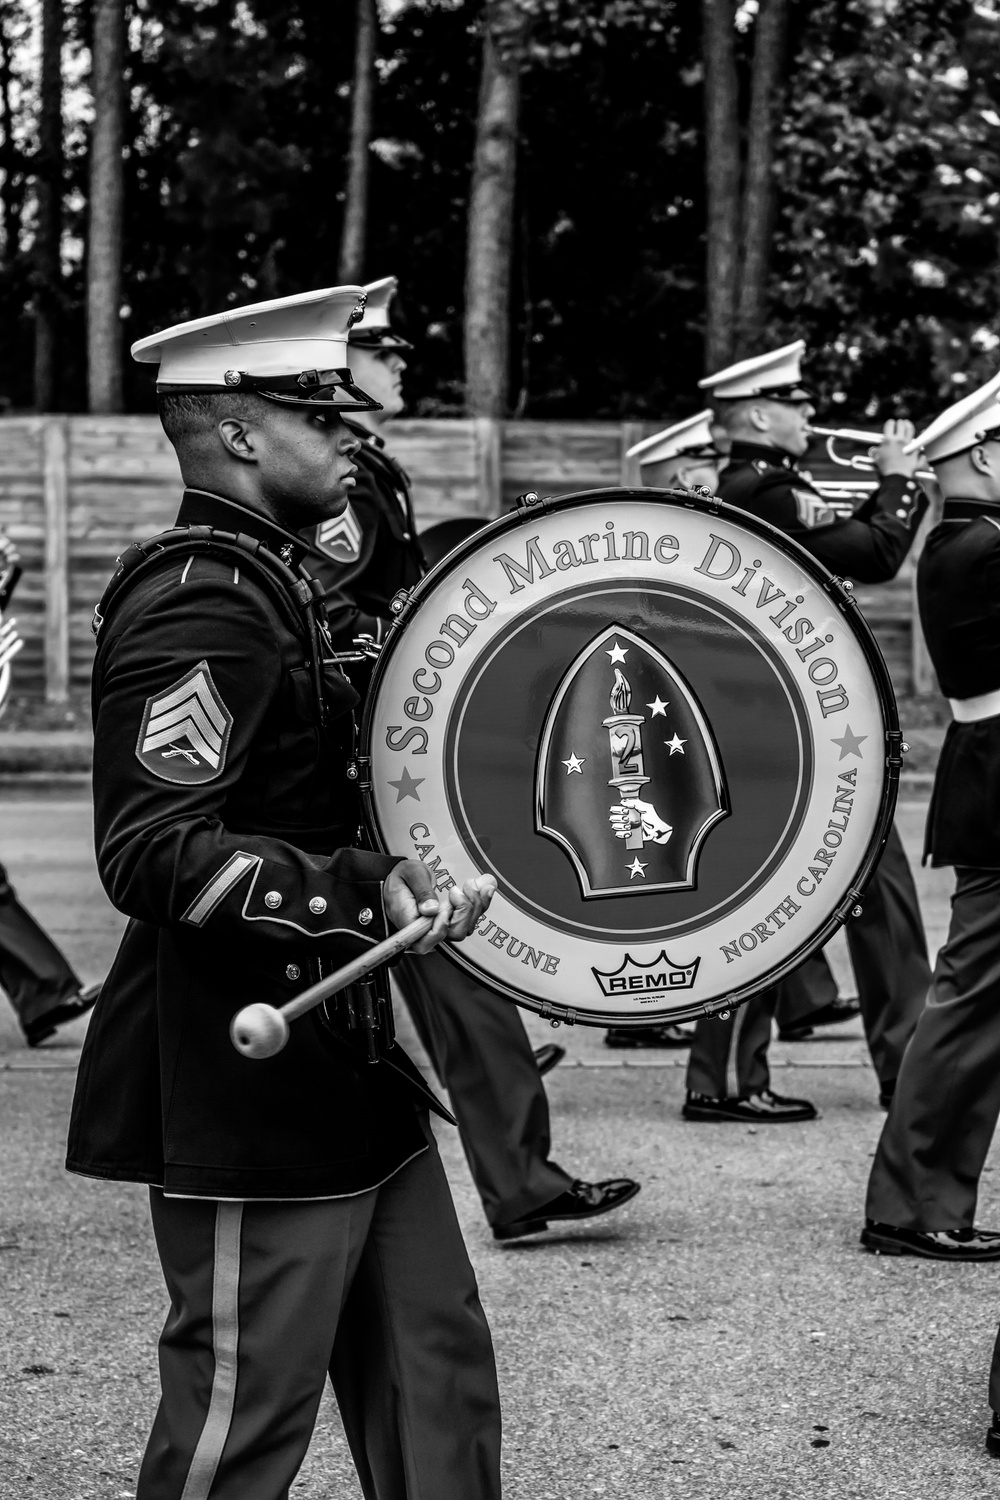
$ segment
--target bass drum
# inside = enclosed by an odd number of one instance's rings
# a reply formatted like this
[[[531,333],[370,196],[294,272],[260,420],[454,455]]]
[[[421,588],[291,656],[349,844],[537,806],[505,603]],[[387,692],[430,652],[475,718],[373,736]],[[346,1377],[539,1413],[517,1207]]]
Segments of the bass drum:
[[[898,781],[900,738],[889,674],[851,591],[781,532],[716,500],[673,491],[607,489],[543,501],[527,496],[516,512],[484,527],[443,559],[401,606],[377,665],[363,722],[360,767],[369,831],[379,849],[424,860],[439,887],[490,872],[499,891],[474,935],[448,950],[450,959],[505,996],[556,1021],[622,1025],[689,1019],[731,1009],[777,981],[835,932],[857,907],[890,827]]]

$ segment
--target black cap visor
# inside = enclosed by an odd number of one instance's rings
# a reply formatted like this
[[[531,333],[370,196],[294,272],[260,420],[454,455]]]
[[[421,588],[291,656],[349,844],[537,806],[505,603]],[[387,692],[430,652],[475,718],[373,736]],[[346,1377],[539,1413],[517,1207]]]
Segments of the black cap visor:
[[[349,346],[372,350],[391,348],[402,350],[413,350],[413,344],[388,328],[380,329],[359,329],[350,331],[348,339]]]
[[[382,410],[382,406],[355,384],[349,367],[321,371],[311,370],[295,375],[273,376],[255,376],[242,371],[227,371],[224,385],[157,384],[158,392],[213,393],[253,393],[280,404],[341,410]]]

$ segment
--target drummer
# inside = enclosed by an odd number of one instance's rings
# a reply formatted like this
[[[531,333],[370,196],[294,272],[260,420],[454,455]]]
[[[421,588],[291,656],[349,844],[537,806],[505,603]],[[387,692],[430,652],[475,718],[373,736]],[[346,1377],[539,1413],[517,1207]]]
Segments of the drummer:
[[[862,1243],[874,1251],[961,1262],[1000,1259],[1000,1232],[975,1228],[978,1183],[1000,1112],[1000,829],[996,813],[1000,783],[1000,623],[997,612],[997,578],[1000,574],[1000,375],[941,414],[910,447],[930,461],[945,498],[942,522],[929,535],[917,569],[918,602],[929,653],[953,714],[939,761],[928,817],[925,851],[934,866],[955,866],[955,886],[948,937],[938,956],[931,993],[904,1059],[897,1092],[876,1151],[869,1183]],[[1000,1338],[991,1377],[991,1405],[1000,1411]],[[991,1450],[1000,1454],[1000,1418]]]
[[[721,498],[785,531],[835,574],[872,584],[893,578],[910,550],[927,502],[914,477],[918,459],[906,446],[915,431],[908,421],[888,421],[873,458],[881,483],[854,518],[838,516],[796,464],[808,449],[815,406],[800,372],[805,343],[800,341],[742,361],[701,380],[731,441],[730,460],[718,483]],[[881,1103],[887,1107],[895,1087],[903,1052],[925,1002],[930,979],[926,945],[914,884],[900,839],[894,828],[864,898],[863,914],[846,928],[869,1046],[879,1081]],[[780,986],[735,1011],[729,1021],[703,1020],[697,1024],[688,1070],[685,1118],[698,1121],[785,1122],[815,1118],[816,1110],[810,1101],[782,1098],[770,1091],[767,1055]]]
[[[639,1191],[639,1184],[625,1177],[591,1183],[574,1178],[550,1158],[549,1108],[538,1067],[552,1066],[564,1053],[552,1045],[533,1054],[518,1008],[434,953],[416,963],[404,958],[395,973],[417,1031],[441,1082],[448,1090],[471,1171],[495,1240],[508,1241],[543,1232],[551,1221],[576,1222],[619,1208]],[[425,569],[417,536],[407,475],[387,450],[382,433],[387,422],[403,409],[402,377],[412,345],[390,326],[390,307],[398,280],[390,276],[368,285],[365,314],[349,333],[351,370],[381,404],[380,410],[354,411],[346,423],[360,441],[356,482],[346,512],[314,529],[307,567],[324,586],[335,647],[346,651],[361,634],[379,643],[391,621],[390,601],[398,589],[415,585]]]

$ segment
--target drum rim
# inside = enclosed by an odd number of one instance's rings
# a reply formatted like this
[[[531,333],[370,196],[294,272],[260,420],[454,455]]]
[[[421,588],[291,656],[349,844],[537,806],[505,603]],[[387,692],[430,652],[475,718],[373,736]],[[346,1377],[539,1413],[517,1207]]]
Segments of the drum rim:
[[[824,946],[848,921],[862,901],[892,827],[898,795],[901,755],[891,752],[901,744],[897,704],[888,668],[872,628],[858,605],[852,586],[830,571],[791,536],[761,518],[712,496],[682,490],[611,486],[551,497],[521,498],[514,510],[488,521],[436,564],[407,596],[382,643],[366,693],[358,738],[358,765],[364,769],[359,784],[366,833],[379,853],[394,854],[384,843],[375,814],[370,768],[371,722],[378,689],[396,645],[405,634],[406,621],[430,590],[481,546],[484,540],[529,524],[534,517],[564,509],[616,499],[644,501],[663,499],[718,519],[728,519],[790,554],[827,594],[853,632],[872,673],[886,725],[882,784],[878,814],[861,864],[848,894],[819,930],[767,975],[718,999],[657,1014],[630,1015],[587,1008],[585,1012],[513,990],[463,957],[462,944],[442,944],[440,951],[451,962],[488,989],[558,1025],[562,1023],[624,1028],[676,1023],[730,1013],[787,978],[809,956]]]

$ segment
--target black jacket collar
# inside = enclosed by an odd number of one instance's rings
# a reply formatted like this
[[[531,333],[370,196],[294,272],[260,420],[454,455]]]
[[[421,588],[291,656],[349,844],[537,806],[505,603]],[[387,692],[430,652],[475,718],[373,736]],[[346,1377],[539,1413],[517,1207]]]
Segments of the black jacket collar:
[[[742,440],[734,440],[731,446],[730,459],[731,463],[744,462],[763,462],[770,466],[789,470],[794,469],[796,460],[794,456],[785,450],[773,446]]]
[[[943,521],[972,520],[982,517],[988,517],[1000,521],[1000,501],[994,501],[956,496],[945,497],[942,517]]]
[[[208,526],[228,532],[248,534],[263,543],[292,568],[297,568],[305,558],[308,547],[298,535],[290,532],[268,517],[238,502],[199,489],[187,488],[184,492],[177,518],[177,526]]]

